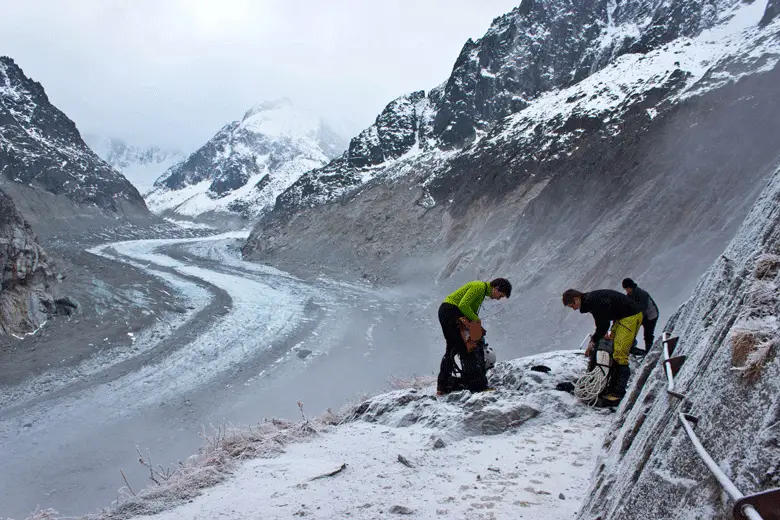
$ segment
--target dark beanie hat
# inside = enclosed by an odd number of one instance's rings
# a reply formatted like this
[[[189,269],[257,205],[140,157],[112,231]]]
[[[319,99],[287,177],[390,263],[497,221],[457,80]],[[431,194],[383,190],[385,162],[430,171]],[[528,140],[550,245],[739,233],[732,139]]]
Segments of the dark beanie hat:
[[[625,288],[632,288],[632,289],[637,287],[637,284],[630,278],[626,278],[622,280],[622,287]]]

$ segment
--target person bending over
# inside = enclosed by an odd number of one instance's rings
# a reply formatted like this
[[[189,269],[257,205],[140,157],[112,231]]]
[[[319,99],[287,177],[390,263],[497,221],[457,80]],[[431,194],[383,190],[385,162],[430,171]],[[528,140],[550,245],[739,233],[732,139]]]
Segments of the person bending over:
[[[625,394],[630,374],[628,363],[629,352],[642,322],[642,313],[639,305],[626,295],[614,290],[606,289],[596,290],[584,293],[574,289],[567,289],[562,296],[563,304],[571,309],[592,314],[596,327],[585,354],[590,356],[591,352],[602,338],[613,340],[613,365],[610,376],[610,380],[604,392],[601,405],[610,406],[618,404]]]
[[[454,369],[454,356],[458,355],[461,362],[462,377],[468,389],[474,392],[487,390],[487,378],[481,365],[476,346],[477,342],[482,338],[483,332],[481,321],[478,314],[485,297],[498,300],[510,297],[512,288],[510,282],[503,278],[496,278],[490,282],[474,281],[465,284],[447,296],[439,308],[438,315],[446,345],[446,350],[441,362],[437,382],[437,395],[443,395],[452,391],[450,384],[450,377]],[[461,332],[461,326],[469,330],[468,346]]]

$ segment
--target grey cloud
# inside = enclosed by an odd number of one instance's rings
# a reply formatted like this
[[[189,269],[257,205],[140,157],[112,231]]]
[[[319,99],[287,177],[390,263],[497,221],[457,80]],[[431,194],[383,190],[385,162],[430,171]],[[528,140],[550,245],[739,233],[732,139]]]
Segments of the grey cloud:
[[[42,83],[53,102],[75,120],[81,131],[190,150],[205,142],[224,124],[240,117],[246,109],[259,101],[288,96],[298,105],[315,110],[350,135],[369,125],[387,102],[400,95],[418,89],[429,89],[446,79],[465,40],[483,35],[493,18],[511,10],[519,0],[445,0],[374,2],[359,0],[329,0],[294,2],[279,0],[207,0],[167,1],[72,0],[68,2],[0,0],[0,53],[12,56],[31,78]]]

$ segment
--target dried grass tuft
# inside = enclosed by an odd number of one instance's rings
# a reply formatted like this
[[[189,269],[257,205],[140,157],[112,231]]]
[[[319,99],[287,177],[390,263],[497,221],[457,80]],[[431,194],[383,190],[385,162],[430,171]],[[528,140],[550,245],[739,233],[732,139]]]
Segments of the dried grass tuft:
[[[773,348],[777,342],[777,321],[773,318],[751,319],[734,326],[731,331],[730,338],[732,346],[732,362],[734,369],[740,371],[746,379],[753,382],[758,380],[766,363],[769,359]]]
[[[748,355],[744,367],[744,377],[753,383],[758,380],[766,363],[769,359],[772,349],[775,343],[772,339],[761,343],[756,346],[754,351]]]
[[[732,332],[731,338],[732,348],[732,365],[736,367],[741,367],[746,363],[748,356],[754,352],[757,344],[756,334],[754,332],[747,330],[741,329]]]
[[[26,520],[55,520],[59,518],[59,514],[56,510],[50,509],[42,510],[36,509],[31,515],[26,518]]]
[[[412,389],[419,390],[434,385],[436,382],[436,377],[431,375],[423,375],[419,376],[415,375],[411,376],[407,376],[393,375],[388,378],[388,385],[394,390],[399,390]]]
[[[755,278],[761,280],[769,278],[775,278],[780,270],[780,255],[766,253],[760,256],[756,262],[753,273]]]
[[[754,281],[750,288],[748,295],[748,311],[751,316],[756,318],[774,315],[777,311],[778,290],[776,284],[770,281]]]
[[[238,467],[238,461],[253,458],[271,458],[282,454],[287,444],[302,441],[317,435],[319,431],[338,420],[340,416],[330,411],[310,421],[303,412],[303,404],[299,402],[302,419],[298,421],[283,419],[269,419],[247,428],[241,428],[227,424],[211,427],[211,432],[201,431],[203,443],[198,455],[194,455],[174,468],[155,467],[147,455],[139,454],[139,462],[150,470],[150,479],[154,483],[135,494],[128,487],[120,489],[115,508],[86,517],[82,520],[122,520],[141,515],[152,515],[199,496],[202,489],[214,486],[225,480]],[[27,520],[50,520],[51,516],[34,516]]]

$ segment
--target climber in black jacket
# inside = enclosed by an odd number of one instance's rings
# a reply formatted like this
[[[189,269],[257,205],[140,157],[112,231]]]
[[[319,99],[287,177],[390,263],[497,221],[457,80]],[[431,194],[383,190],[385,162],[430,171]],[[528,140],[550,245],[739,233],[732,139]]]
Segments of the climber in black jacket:
[[[613,366],[610,376],[610,382],[607,387],[603,398],[607,406],[616,405],[625,394],[630,372],[628,361],[629,352],[642,322],[642,313],[637,303],[624,294],[610,289],[596,290],[584,293],[573,289],[569,289],[562,294],[563,305],[584,313],[592,313],[596,327],[585,355],[590,355],[596,344],[603,338],[613,341]]]
[[[645,353],[649,352],[654,340],[654,330],[659,317],[659,310],[653,299],[648,292],[642,289],[630,278],[625,278],[622,282],[622,286],[628,296],[638,304],[643,313],[642,326],[644,334],[645,349]]]

